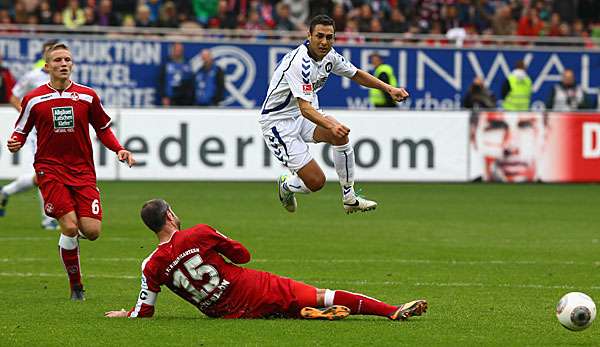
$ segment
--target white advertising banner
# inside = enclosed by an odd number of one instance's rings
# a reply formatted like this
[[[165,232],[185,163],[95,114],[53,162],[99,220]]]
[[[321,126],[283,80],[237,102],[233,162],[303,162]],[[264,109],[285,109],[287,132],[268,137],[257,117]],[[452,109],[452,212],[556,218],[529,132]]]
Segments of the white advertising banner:
[[[98,179],[147,180],[272,180],[287,170],[267,149],[257,119],[259,110],[225,109],[122,109],[115,113],[110,113],[115,121],[114,129],[121,143],[134,153],[139,165],[130,169],[116,162],[114,155],[95,142],[94,148]],[[360,111],[338,110],[330,113],[351,129],[350,137],[355,149],[357,181],[466,181],[468,177],[468,112],[408,112],[369,110]],[[0,151],[0,178],[13,178],[28,168],[7,151],[5,144],[17,115],[11,108],[0,108],[0,133],[2,144]],[[331,158],[332,149],[326,144],[310,144],[310,150],[313,156],[322,167],[328,179],[337,179]]]

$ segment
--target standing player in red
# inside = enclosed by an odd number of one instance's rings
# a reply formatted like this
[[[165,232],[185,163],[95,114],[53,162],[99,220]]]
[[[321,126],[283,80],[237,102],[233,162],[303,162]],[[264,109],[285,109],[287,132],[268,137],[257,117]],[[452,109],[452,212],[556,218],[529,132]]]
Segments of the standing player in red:
[[[50,82],[33,90],[23,98],[21,112],[13,134],[7,145],[10,152],[17,152],[23,145],[33,126],[37,130],[38,142],[34,163],[35,172],[43,198],[45,213],[59,221],[61,232],[59,243],[59,252],[69,278],[72,300],[84,300],[84,295],[79,260],[79,236],[93,241],[98,238],[101,230],[102,211],[99,191],[96,185],[96,178],[89,132],[89,124],[93,127],[98,137],[105,146],[116,153],[120,161],[126,161],[130,168],[135,162],[131,153],[122,147],[109,127],[111,120],[104,109],[95,91],[88,87],[74,83],[70,79],[73,64],[71,54],[66,44],[57,43],[45,52],[46,67],[50,77]]]
[[[420,315],[427,310],[426,300],[415,300],[399,306],[393,306],[364,295],[338,290],[319,289],[303,283],[269,273],[241,267],[234,264],[243,264],[250,261],[250,253],[240,242],[228,238],[209,226],[200,224],[185,230],[181,230],[180,221],[166,201],[155,198],[145,203],[141,211],[141,217],[147,227],[154,231],[159,241],[158,248],[143,261],[141,290],[136,304],[131,310],[111,311],[104,313],[108,317],[151,317],[154,312],[154,306],[161,286],[165,285],[176,294],[196,307],[209,317],[235,318],[263,318],[267,317],[341,319],[351,314],[374,315],[386,317],[393,320],[404,320],[412,316]],[[223,258],[228,258],[232,264]]]

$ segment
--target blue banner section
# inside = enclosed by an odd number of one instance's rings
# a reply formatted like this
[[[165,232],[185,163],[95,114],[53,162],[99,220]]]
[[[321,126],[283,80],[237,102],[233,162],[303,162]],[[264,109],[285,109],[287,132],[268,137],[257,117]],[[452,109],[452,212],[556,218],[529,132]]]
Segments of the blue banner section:
[[[398,107],[420,110],[460,109],[461,100],[475,76],[482,76],[497,98],[501,100],[501,87],[517,60],[524,60],[528,66],[528,72],[533,82],[533,109],[540,109],[550,93],[550,88],[561,80],[561,72],[568,68],[574,70],[577,81],[595,100],[600,84],[600,52],[592,51],[506,50],[506,51],[475,49],[358,47],[339,45],[335,49],[360,68],[372,72],[368,56],[377,51],[394,68],[399,84],[406,87],[412,97]],[[96,88],[107,106],[151,106],[160,104],[160,94],[158,88],[161,66],[168,60],[170,43],[149,40],[126,41],[108,38],[104,40],[64,39],[71,48],[76,66],[73,77],[75,81]],[[297,46],[289,45],[192,43],[185,42],[185,56],[195,71],[202,66],[201,49],[210,48],[216,61],[226,72],[226,91],[223,105],[250,108],[259,108],[263,102],[271,74],[284,54]],[[360,109],[368,107],[368,91],[349,80],[332,75],[319,96],[322,107],[334,107]],[[43,38],[0,38],[0,52],[6,65],[18,76],[24,74],[40,56]]]

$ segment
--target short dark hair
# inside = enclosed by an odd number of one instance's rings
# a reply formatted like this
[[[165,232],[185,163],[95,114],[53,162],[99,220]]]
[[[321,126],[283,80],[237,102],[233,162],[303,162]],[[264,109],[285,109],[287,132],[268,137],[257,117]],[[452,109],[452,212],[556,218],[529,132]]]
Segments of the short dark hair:
[[[144,223],[147,227],[155,232],[159,232],[166,224],[166,215],[169,209],[170,209],[170,205],[166,201],[162,199],[153,199],[144,203],[140,213],[142,219]]]
[[[321,14],[312,18],[310,22],[309,28],[309,32],[312,33],[316,25],[334,26],[333,27],[335,33],[335,24],[334,20],[330,17],[326,15],[322,14]]]

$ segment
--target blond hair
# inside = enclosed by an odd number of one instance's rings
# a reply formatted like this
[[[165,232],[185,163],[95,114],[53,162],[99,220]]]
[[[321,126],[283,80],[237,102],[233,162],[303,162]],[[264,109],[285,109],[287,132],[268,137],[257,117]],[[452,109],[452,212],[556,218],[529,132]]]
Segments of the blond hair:
[[[48,48],[44,54],[44,60],[47,62],[49,62],[50,57],[50,53],[54,51],[61,50],[66,50],[70,52],[70,50],[66,44],[64,43],[57,43]]]

